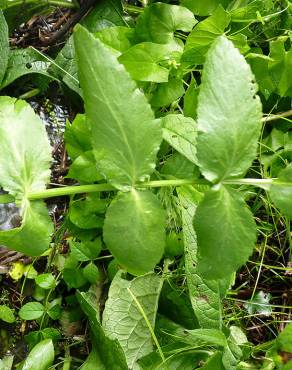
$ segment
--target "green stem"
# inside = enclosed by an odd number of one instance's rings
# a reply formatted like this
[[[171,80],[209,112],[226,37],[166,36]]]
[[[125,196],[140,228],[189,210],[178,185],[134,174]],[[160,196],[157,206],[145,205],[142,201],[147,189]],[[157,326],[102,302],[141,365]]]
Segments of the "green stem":
[[[33,200],[46,198],[50,198],[59,196],[79,194],[86,193],[98,192],[107,191],[113,191],[117,190],[115,187],[107,183],[102,184],[87,185],[73,186],[69,186],[58,188],[49,189],[37,192],[33,192],[28,194],[28,199]],[[152,188],[170,186],[178,186],[196,184],[208,184],[210,183],[203,179],[174,179],[172,180],[163,180],[151,181],[147,183],[137,184],[137,188]]]
[[[135,6],[133,5],[128,4],[124,4],[123,7],[124,11],[130,13],[135,14],[139,14],[143,12],[144,10],[144,8]]]
[[[101,184],[66,186],[57,188],[47,189],[41,191],[33,192],[27,194],[27,199],[34,200],[64,196],[68,196],[78,194],[98,192],[109,191],[117,191],[118,189],[107,183],[103,183]],[[146,183],[136,184],[137,189],[165,187],[174,187],[188,185],[213,185],[205,179],[193,179],[182,179],[160,180],[150,181]],[[245,178],[241,179],[223,180],[221,184],[232,185],[249,185],[268,189],[275,179],[264,179]],[[0,195],[0,203],[8,203],[14,201],[13,197],[7,194]],[[292,183],[277,182],[277,184],[284,186],[292,186]]]
[[[77,7],[76,3],[70,2],[63,0],[24,0],[20,0],[18,1],[8,2],[4,9],[20,6],[24,4],[25,2],[25,5],[36,3],[37,5],[41,5],[42,3],[45,5],[51,5],[59,7],[70,8],[77,8]]]

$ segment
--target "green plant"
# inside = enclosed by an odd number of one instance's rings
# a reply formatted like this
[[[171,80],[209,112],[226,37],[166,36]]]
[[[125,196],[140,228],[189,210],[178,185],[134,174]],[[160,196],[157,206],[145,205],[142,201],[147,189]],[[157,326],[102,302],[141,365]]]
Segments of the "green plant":
[[[287,226],[291,217],[292,174],[289,130],[264,132],[266,123],[251,67],[256,75],[261,95],[277,94],[282,98],[290,95],[290,86],[282,70],[284,61],[276,63],[275,52],[288,59],[290,55],[279,39],[270,49],[270,57],[264,56],[249,47],[246,36],[237,24],[261,23],[265,33],[265,22],[272,8],[266,5],[260,18],[258,3],[239,6],[235,1],[228,9],[211,5],[195,7],[187,1],[182,1],[189,9],[176,5],[153,3],[140,12],[135,29],[119,25],[92,33],[79,25],[54,62],[45,71],[60,80],[84,100],[85,114],[76,116],[72,124],[68,123],[65,134],[66,148],[72,162],[67,176],[80,184],[47,189],[51,157],[49,143],[41,121],[24,101],[6,97],[0,97],[0,144],[7,156],[0,158],[0,184],[7,193],[0,196],[0,202],[15,202],[19,208],[22,220],[18,228],[0,232],[0,243],[31,256],[50,255],[44,272],[34,277],[34,300],[22,305],[18,315],[24,320],[36,320],[39,328],[26,336],[31,348],[43,344],[50,346],[50,360],[52,364],[52,341],[58,340],[59,332],[53,325],[54,320],[77,322],[87,316],[90,322],[92,350],[82,368],[120,368],[164,369],[173,368],[234,369],[259,368],[258,362],[250,360],[263,351],[260,346],[253,349],[242,330],[236,326],[227,326],[222,316],[222,301],[234,279],[234,274],[247,260],[252,253],[262,224],[255,222],[253,212],[247,207],[256,190],[272,200],[286,218]],[[61,228],[55,232],[43,200],[64,195],[70,196],[69,211]],[[277,358],[282,335],[277,342],[267,344],[264,350],[267,354],[266,368],[282,364]],[[71,231],[66,238],[70,251],[66,254],[57,253],[58,242],[65,239],[65,230]],[[66,315],[62,298],[62,283],[68,290],[79,289],[66,303]],[[253,295],[250,303],[252,315],[260,303]],[[199,15],[211,15],[199,23],[194,17],[192,11]],[[111,259],[106,271],[98,264],[104,259]],[[111,280],[107,300],[102,287]],[[68,345],[64,365],[70,362],[70,349]],[[50,249],[52,232],[56,244]],[[178,318],[172,312],[176,310],[184,315]],[[187,289],[181,277],[186,279]]]

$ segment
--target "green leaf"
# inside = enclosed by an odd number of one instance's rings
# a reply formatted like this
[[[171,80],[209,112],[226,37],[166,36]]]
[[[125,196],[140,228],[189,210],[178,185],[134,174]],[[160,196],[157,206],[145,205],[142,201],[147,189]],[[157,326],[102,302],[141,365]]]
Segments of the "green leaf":
[[[270,190],[270,194],[273,201],[283,214],[292,219],[292,164],[288,164],[290,165],[281,171],[280,172],[277,180],[273,180]]]
[[[75,51],[73,37],[71,36],[67,41],[64,47],[60,51],[57,56],[54,64],[50,67],[50,71],[52,71],[52,74],[64,82],[68,87],[74,91],[79,95],[82,96],[82,93],[79,84],[77,70],[77,66],[75,56]]]
[[[196,146],[197,132],[196,123],[193,119],[189,117],[185,117],[180,114],[169,114],[162,118],[163,134],[163,139],[167,141],[170,145],[187,158],[187,159],[195,164],[198,164],[196,153]]]
[[[176,152],[165,160],[160,172],[161,174],[166,175],[165,177],[169,179],[174,179],[172,178],[181,179],[194,179],[200,177],[200,172],[198,167],[191,162],[184,156]]]
[[[80,369],[81,370],[93,370],[91,369],[100,370],[106,370],[106,369],[102,362],[98,352],[94,347],[85,361],[82,365]]]
[[[60,319],[62,311],[61,310],[61,298],[57,298],[47,304],[47,313],[51,319],[55,320]]]
[[[69,171],[66,177],[78,180],[80,182],[93,184],[92,183],[102,180],[103,178],[99,173],[97,169],[97,165],[96,160],[94,154],[92,150],[85,152],[77,157],[73,162],[70,167]]]
[[[270,42],[270,52],[269,56],[273,59],[269,62],[268,66],[271,77],[275,85],[280,96],[288,96],[292,97],[292,83],[291,79],[292,57],[292,48],[286,52],[284,41],[280,40]]]
[[[201,368],[201,370],[215,370],[213,369],[220,370],[226,370],[222,362],[222,352],[215,352]]]
[[[0,370],[11,370],[13,365],[14,357],[15,356],[10,355],[6,355],[8,356],[4,356],[1,360],[0,358]]]
[[[3,80],[6,70],[8,64],[9,56],[9,50],[10,52],[9,46],[9,42],[8,27],[4,16],[2,11],[0,9],[0,48],[1,52],[0,65],[0,87]]]
[[[37,344],[31,351],[25,361],[21,369],[24,370],[48,370],[48,369],[53,363],[55,355],[54,352],[54,348],[53,343],[51,339],[45,339]]]
[[[131,47],[134,40],[133,41],[135,34],[135,30],[131,28],[127,27],[117,26],[116,27],[112,27],[103,29],[93,35],[98,38],[105,44],[110,47],[122,53],[123,53]]]
[[[121,272],[116,275],[111,284],[108,297],[103,314],[103,327],[106,333],[110,338],[118,340],[125,354],[129,368],[134,368],[138,359],[153,351],[153,346],[151,334],[143,316],[134,298],[138,301],[151,325],[154,328],[156,313],[158,305],[158,300],[163,280],[158,276],[153,273],[138,277],[130,281],[123,279]]]
[[[87,281],[84,276],[83,272],[81,269],[73,268],[65,268],[63,271],[63,278],[66,284],[69,288],[70,289],[74,288],[77,289],[83,286],[87,283]]]
[[[126,193],[119,193],[112,202],[107,211],[103,231],[106,245],[121,266],[134,275],[140,275],[152,270],[162,257],[164,251],[165,241],[165,212],[156,196],[149,191],[138,191],[134,189],[130,192]]]
[[[8,306],[4,305],[0,305],[0,320],[4,321],[8,323],[13,323],[15,321],[15,317],[13,311]]]
[[[36,51],[30,48],[25,49],[19,49],[11,50],[9,55],[9,59],[7,68],[6,73],[3,80],[1,85],[1,89],[9,85],[13,82],[20,77],[33,73],[42,75],[47,77],[50,79],[55,79],[48,71],[50,64],[47,58],[43,56]]]
[[[51,150],[44,125],[41,120],[34,112],[32,108],[24,101],[6,97],[0,97],[0,143],[1,149],[5,156],[1,156],[0,161],[0,185],[7,191],[14,196],[20,199],[29,192],[43,190],[50,177]]]
[[[75,201],[72,201],[70,208],[69,215],[70,221],[79,228],[84,229],[99,228],[103,226],[103,219],[104,219],[103,215],[106,210],[108,202],[106,199],[100,199],[100,194],[96,193],[97,194],[88,194],[85,199],[79,199]]]
[[[189,86],[186,91],[184,97],[184,101],[183,112],[186,117],[190,117],[194,119],[197,119],[197,110],[198,100],[199,88],[197,85],[196,81],[193,77],[192,79]]]
[[[20,208],[20,215],[22,222],[21,226],[10,230],[0,232],[0,243],[5,245],[10,248],[28,255],[35,256],[42,254],[49,246],[50,237],[52,230],[52,225],[44,204],[42,201],[29,202],[26,197],[29,192],[43,190],[50,177],[51,150],[44,126],[40,118],[36,115],[31,107],[26,102],[7,97],[1,97],[0,102],[0,145],[2,150],[5,155],[0,158],[0,183],[3,188],[16,198],[17,204]]]
[[[202,1],[186,0],[181,0],[180,3],[189,9],[196,15],[202,16],[206,16],[211,14],[215,14],[213,12],[217,9],[220,4],[224,7],[228,5],[229,4],[229,0],[206,0]]]
[[[198,108],[198,134],[197,155],[203,175],[212,182],[218,182],[228,178],[234,178],[242,176],[247,170],[256,156],[257,150],[257,141],[260,133],[262,112],[259,98],[255,96],[256,88],[250,68],[243,57],[225,37],[221,36],[214,43],[209,51],[204,68],[202,82],[200,88]]]
[[[137,182],[145,180],[152,173],[155,166],[155,159],[162,137],[162,132],[159,122],[154,119],[154,115],[144,96],[137,88],[122,65],[120,65],[110,50],[97,39],[92,36],[80,25],[75,32],[75,45],[78,61],[80,82],[83,92],[87,117],[90,123],[93,148],[96,152],[99,170],[113,185],[120,189],[127,189]],[[87,55],[90,50],[90,59]]]
[[[29,256],[39,256],[46,251],[49,247],[51,239],[51,235],[53,232],[53,226],[44,202],[40,201],[29,202],[24,200],[20,214],[22,222],[20,227],[18,227],[4,231],[0,231],[0,244]]]
[[[225,29],[228,25],[230,21],[230,16],[220,5],[213,14],[213,15],[204,20],[197,24],[193,31],[188,35],[186,42],[185,49],[184,53],[182,57],[182,61],[191,65],[202,64],[204,63],[206,54],[210,47],[212,43],[217,37],[222,35]]]
[[[158,63],[161,62],[168,56],[172,48],[169,47],[169,45],[165,45],[157,44],[149,42],[144,42],[139,44],[135,45],[122,54],[118,59],[125,67],[130,74],[133,79],[139,81],[147,81],[160,83],[161,82],[167,82],[168,80],[169,70]]]
[[[19,315],[21,319],[26,320],[35,320],[41,317],[42,317],[45,312],[45,308],[41,303],[37,302],[30,302],[28,303],[23,305],[19,311]]]
[[[64,135],[65,145],[66,143],[66,149],[70,157],[73,161],[85,152],[92,150],[92,147],[90,139],[90,129],[87,122],[84,114],[77,114],[74,120],[71,124],[67,123],[66,128]]]
[[[138,17],[136,27],[136,36],[139,41],[148,41],[161,44],[166,44],[173,41],[174,37],[174,33],[177,29],[186,32],[190,32],[195,24],[197,23],[191,11],[184,7],[180,6],[161,3],[155,3],[146,7],[142,14]]]
[[[183,96],[185,92],[183,85],[183,81],[180,79],[174,78],[167,81],[169,82],[159,84],[158,83],[157,88],[152,97],[150,101],[151,105],[154,107],[160,107],[167,106],[174,102],[176,100]]]
[[[197,207],[202,198],[202,194],[193,188],[191,187],[183,187],[178,190],[179,198],[182,208],[182,218],[185,254],[185,270],[191,303],[195,314],[202,328],[211,328],[220,329],[222,325],[221,300],[224,296],[229,284],[230,278],[228,277],[226,281],[218,280],[207,280],[203,278],[197,270],[197,237],[193,225],[193,219],[195,215]]]
[[[35,279],[36,284],[40,287],[44,289],[53,289],[56,285],[56,281],[52,273],[45,273],[37,276]]]
[[[101,278],[101,274],[99,270],[96,265],[92,262],[88,263],[83,270],[83,274],[87,281],[88,281],[92,284],[96,284],[100,279]]]
[[[116,26],[122,26],[127,25],[123,17],[123,10],[122,5],[120,0],[99,0],[89,14],[83,19],[82,24],[91,32],[96,32],[101,30]]]
[[[99,364],[101,367],[96,369],[100,370],[107,369],[124,370],[128,370],[128,368],[125,357],[124,353],[118,341],[110,339],[104,332],[99,322],[99,313],[97,307],[99,306],[93,302],[91,298],[90,293],[77,292],[77,298],[81,307],[84,312],[88,317],[91,330],[93,337],[93,349],[97,351],[99,355],[101,364],[103,364],[104,368]]]
[[[209,280],[227,277],[245,263],[252,252],[256,241],[256,225],[254,221],[253,216],[239,193],[231,188],[222,186],[218,189],[213,189],[207,192],[203,200],[198,206],[195,216],[194,223],[198,241],[198,272],[205,278]]]
[[[70,244],[71,255],[78,261],[88,261],[96,259],[99,256],[102,246],[101,238],[96,238],[96,239],[92,241],[88,241],[78,242],[71,241]]]

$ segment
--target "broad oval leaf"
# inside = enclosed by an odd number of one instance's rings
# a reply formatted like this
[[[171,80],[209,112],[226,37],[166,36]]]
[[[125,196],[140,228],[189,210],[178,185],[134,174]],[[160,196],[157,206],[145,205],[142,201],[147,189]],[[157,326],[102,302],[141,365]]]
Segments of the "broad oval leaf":
[[[213,189],[207,192],[203,200],[198,206],[194,220],[195,230],[197,234],[198,242],[198,270],[203,276],[209,280],[227,277],[245,263],[252,252],[256,241],[256,226],[252,214],[246,205],[240,194],[231,188],[230,188],[221,185],[219,189]]]
[[[7,97],[0,97],[0,145],[2,150],[5,155],[0,156],[0,185],[7,191],[16,198],[16,203],[20,208],[21,226],[15,228],[10,230],[0,231],[0,243],[10,248],[31,256],[37,256],[41,254],[49,247],[50,237],[52,230],[52,224],[48,215],[45,205],[42,201],[30,202],[26,199],[29,192],[37,191],[45,189],[46,184],[49,180],[50,174],[51,150],[44,126],[40,118],[36,115],[31,107],[26,102]]]
[[[193,119],[189,117],[185,117],[180,114],[169,114],[162,118],[163,132],[163,138],[173,147],[179,152],[192,162],[198,164],[196,153],[196,148],[197,130],[196,123]]]
[[[53,363],[55,355],[53,343],[51,339],[45,339],[37,344],[31,351],[25,361],[21,369],[24,370],[47,370]]]
[[[138,191],[134,189],[130,192],[124,193],[119,193],[112,202],[107,211],[103,230],[105,243],[110,251],[121,265],[129,272],[135,275],[141,275],[152,270],[162,257],[164,251],[165,237],[165,212],[156,196],[149,191]]]
[[[255,96],[256,86],[253,82],[253,76],[249,67],[244,58],[228,39],[221,35],[214,43],[208,53],[204,68],[202,82],[200,89],[198,105],[198,136],[197,155],[203,175],[209,180],[215,183],[228,178],[234,178],[242,176],[247,170],[256,156],[257,142],[261,127],[261,104],[259,98]]]
[[[32,108],[24,101],[8,97],[0,97],[0,146],[2,151],[5,155],[0,156],[0,184],[4,189],[17,198],[21,199],[26,196],[28,192],[38,191],[44,189],[50,177],[51,149],[44,125],[41,120],[34,112]]]
[[[26,320],[35,320],[41,317],[42,317],[45,312],[45,307],[39,302],[31,302],[24,304],[19,311],[19,315],[21,319]]]
[[[103,315],[103,327],[106,333],[110,338],[118,340],[125,354],[129,368],[134,370],[137,360],[153,351],[153,345],[150,331],[140,310],[136,303],[135,299],[139,302],[152,327],[154,328],[159,296],[163,281],[158,275],[152,273],[140,276],[130,281],[122,278],[122,272],[116,274],[111,284]]]
[[[162,139],[162,131],[159,121],[154,119],[154,115],[145,97],[136,86],[125,69],[117,60],[111,50],[82,27],[78,26],[74,36],[79,72],[79,78],[83,92],[85,104],[86,114],[91,126],[92,144],[95,151],[99,170],[113,185],[120,189],[127,189],[137,182],[145,180],[154,171],[156,155]]]
[[[21,217],[21,226],[8,230],[0,231],[0,244],[29,256],[39,256],[49,248],[49,245],[53,231],[53,225],[45,205],[44,201],[32,201],[34,202],[25,201],[22,206],[20,215]]]
[[[280,172],[277,180],[273,180],[270,190],[270,194],[273,201],[280,210],[284,214],[292,220],[292,164],[291,164]]]
[[[197,23],[192,12],[188,9],[182,6],[159,3],[148,5],[137,20],[136,31],[136,37],[141,41],[148,41],[161,44],[165,44],[174,40],[174,33],[177,29],[186,32],[190,32],[195,24]]]
[[[0,87],[4,77],[8,63],[9,57],[9,41],[8,26],[2,11],[0,9],[0,48],[1,52],[0,65]]]

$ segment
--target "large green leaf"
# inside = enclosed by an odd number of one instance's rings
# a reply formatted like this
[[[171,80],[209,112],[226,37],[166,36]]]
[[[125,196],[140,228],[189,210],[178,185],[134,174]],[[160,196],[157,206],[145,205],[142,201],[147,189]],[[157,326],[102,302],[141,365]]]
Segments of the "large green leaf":
[[[291,77],[292,61],[292,49],[286,51],[285,46],[285,42],[282,40],[277,40],[270,43],[270,57],[272,58],[269,62],[268,66],[270,73],[272,79],[275,85],[280,96],[288,96],[292,97],[292,81]]]
[[[145,42],[135,45],[129,49],[119,57],[119,61],[123,64],[134,80],[142,81],[163,82],[167,82],[168,80],[169,71],[166,67],[159,64],[166,57],[171,53],[172,49],[168,45],[164,45],[148,42]]]
[[[7,97],[1,97],[0,102],[0,144],[3,154],[0,158],[0,185],[7,191],[16,198],[16,202],[20,209],[21,225],[13,229],[0,232],[0,243],[5,245],[9,248],[19,251],[28,255],[35,256],[42,254],[49,246],[50,236],[52,232],[52,225],[44,204],[42,201],[30,202],[26,198],[29,192],[43,190],[49,180],[50,174],[51,151],[49,143],[43,123],[30,106],[23,101]]]
[[[183,187],[178,190],[180,202],[182,207],[183,234],[184,238],[185,262],[185,270],[189,291],[190,298],[193,309],[201,327],[204,328],[222,329],[221,308],[221,300],[224,296],[229,284],[229,277],[223,281],[224,280],[207,280],[202,277],[198,271],[197,264],[197,237],[193,225],[193,219],[198,205],[202,198],[202,194],[193,188],[189,187]]]
[[[130,192],[124,193],[119,193],[112,202],[107,211],[103,230],[105,242],[108,248],[120,264],[131,273],[135,275],[140,275],[152,270],[162,257],[164,249],[165,237],[164,231],[165,223],[165,213],[159,201],[154,194],[149,191],[138,191],[134,189]]]
[[[193,26],[197,23],[191,11],[184,7],[180,6],[161,3],[154,3],[147,7],[139,17],[137,20],[136,31],[136,37],[141,41],[148,41],[156,43],[165,44],[173,41],[174,33],[177,30],[188,32],[192,30]]]
[[[229,0],[205,0],[201,1],[187,0],[181,0],[180,3],[185,6],[189,9],[196,15],[202,16],[206,16],[212,14],[220,4],[221,5],[225,6],[229,4]]]
[[[198,137],[197,154],[202,172],[207,179],[213,182],[221,181],[227,178],[241,177],[247,170],[256,156],[257,142],[261,127],[261,104],[259,98],[255,96],[256,88],[250,68],[238,50],[234,48],[232,42],[221,36],[214,43],[208,53],[204,68],[202,82],[200,89],[198,107]]]
[[[153,346],[151,334],[141,311],[137,305],[135,298],[141,306],[152,327],[154,328],[156,313],[158,305],[158,300],[163,280],[156,274],[152,273],[138,277],[130,281],[123,278],[121,271],[116,275],[110,287],[108,299],[105,305],[103,316],[103,327],[106,333],[110,338],[117,339],[123,349],[130,369],[135,368],[137,360],[153,351]]]
[[[28,356],[24,362],[23,366],[20,368],[23,370],[47,370],[53,363],[55,355],[53,343],[51,339],[45,339],[37,344],[31,351]]]
[[[79,69],[79,76],[85,103],[86,114],[91,126],[93,148],[97,154],[98,166],[100,171],[112,184],[121,189],[129,188],[137,182],[145,180],[151,173],[155,167],[155,160],[162,138],[162,130],[158,121],[154,119],[154,115],[145,97],[137,87],[124,68],[108,48],[86,30],[79,25],[75,33],[75,45]]]
[[[51,150],[44,125],[39,117],[35,114],[33,110],[26,102],[7,97],[0,97],[0,146],[3,154],[0,158],[0,185],[11,194],[19,199],[26,196],[28,192],[43,190],[50,177]]]
[[[221,186],[207,192],[202,202],[198,205],[194,219],[198,242],[198,270],[203,276],[209,280],[227,277],[245,263],[252,252],[256,241],[256,225],[254,221],[253,216],[239,193],[231,188]]]
[[[9,50],[8,27],[4,16],[2,11],[0,9],[0,48],[1,52],[0,65],[0,87],[2,82],[8,64],[9,54]]]
[[[97,354],[91,356],[96,358],[96,365],[98,365],[97,370],[109,369],[122,370],[128,370],[128,368],[124,354],[122,349],[118,341],[114,339],[110,339],[104,332],[102,328],[98,318],[99,314],[98,309],[98,304],[94,300],[91,293],[79,292],[77,294],[77,298],[81,307],[84,312],[88,317],[89,322],[91,330],[93,341],[93,347]],[[93,362],[93,359],[89,360]]]
[[[21,226],[10,230],[0,231],[0,244],[30,256],[38,256],[48,249],[51,238],[51,234],[53,233],[53,226],[44,202],[40,201],[32,201],[34,202],[24,201],[20,214],[22,221]]]
[[[230,16],[220,5],[213,14],[213,15],[209,17],[198,23],[192,32],[188,36],[186,42],[185,49],[184,53],[182,57],[182,61],[192,65],[200,64],[204,63],[206,54],[212,43],[217,37],[223,34],[230,21]]]
[[[273,201],[279,208],[281,212],[287,216],[292,219],[292,164],[291,164],[280,172],[277,180],[274,180],[270,189],[271,197]]]
[[[50,79],[54,79],[55,78],[49,74],[48,69],[51,63],[47,58],[36,51],[30,48],[20,49],[11,50],[9,56],[8,64],[6,73],[2,82],[1,89],[7,86],[13,82],[20,77],[30,74],[39,74],[45,76]]]
[[[193,119],[189,117],[185,117],[180,114],[169,114],[162,118],[163,132],[163,138],[173,147],[179,152],[192,162],[196,164],[198,163],[196,155],[196,146],[197,130],[196,123]]]

